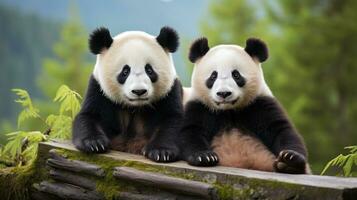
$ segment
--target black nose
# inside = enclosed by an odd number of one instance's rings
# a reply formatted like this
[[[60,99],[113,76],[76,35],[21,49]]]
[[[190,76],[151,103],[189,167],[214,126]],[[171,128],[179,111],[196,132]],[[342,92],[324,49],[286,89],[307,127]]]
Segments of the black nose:
[[[138,96],[140,96],[146,93],[148,91],[145,89],[139,89],[137,90],[132,90],[131,92],[137,95]]]
[[[223,92],[217,92],[217,95],[223,98],[225,98],[229,97],[232,93],[233,92],[225,91]]]

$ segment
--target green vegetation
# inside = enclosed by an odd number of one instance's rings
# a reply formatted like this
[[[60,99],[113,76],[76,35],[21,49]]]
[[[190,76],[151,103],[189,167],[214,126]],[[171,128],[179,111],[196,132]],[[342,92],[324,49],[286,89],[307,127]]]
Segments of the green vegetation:
[[[6,134],[8,137],[8,142],[4,147],[0,149],[0,162],[8,166],[23,166],[31,163],[36,159],[39,141],[45,141],[49,138],[62,139],[69,139],[70,137],[72,121],[80,108],[80,102],[81,96],[77,93],[73,91],[66,85],[62,85],[58,90],[56,95],[53,101],[60,104],[59,114],[50,114],[45,120],[41,117],[39,109],[34,106],[29,94],[25,90],[17,89],[12,90],[20,97],[15,101],[20,104],[23,108],[18,117],[18,128],[22,128],[21,126],[24,121],[33,118],[39,118],[48,128],[45,132],[37,131],[28,131],[20,130]]]
[[[340,169],[338,173],[338,175],[342,175],[347,177],[352,176],[357,176],[357,146],[350,146],[344,148],[350,151],[349,152],[347,155],[340,154],[335,158],[328,162],[324,169],[321,173],[321,175],[325,174],[329,168],[334,167],[334,166],[339,168]]]
[[[210,12],[202,26],[202,32],[204,36],[208,37],[211,45],[222,43],[233,43],[244,46],[247,37],[258,37],[267,42],[270,49],[270,58],[263,66],[266,81],[271,88],[274,94],[281,102],[299,131],[303,136],[309,150],[309,160],[315,174],[321,171],[332,155],[336,155],[342,148],[357,140],[357,122],[357,95],[356,91],[357,81],[354,77],[357,73],[357,61],[355,57],[357,50],[357,46],[352,44],[357,43],[355,22],[357,18],[357,2],[352,0],[335,1],[331,0],[322,2],[315,0],[289,1],[280,0],[265,2],[255,2],[244,0],[240,1],[230,0],[211,1]]]

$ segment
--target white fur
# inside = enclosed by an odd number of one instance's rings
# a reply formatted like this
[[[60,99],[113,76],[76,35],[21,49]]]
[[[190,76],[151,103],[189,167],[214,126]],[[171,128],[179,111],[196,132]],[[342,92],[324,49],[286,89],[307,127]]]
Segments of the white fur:
[[[214,110],[219,109],[227,109],[244,107],[252,101],[255,97],[263,95],[268,96],[273,96],[264,79],[263,72],[260,63],[256,61],[249,56],[242,47],[235,45],[219,45],[212,48],[201,58],[195,63],[191,82],[192,86],[192,90],[189,100],[198,99],[208,106],[210,108]],[[246,83],[243,87],[239,87],[235,82],[231,74],[234,69],[238,70],[241,75],[245,78]],[[207,88],[205,83],[213,71],[218,71],[218,76],[211,89]],[[217,96],[217,92],[222,92],[227,91],[233,92],[231,96],[224,100],[221,97]],[[237,100],[234,104],[224,102],[233,102]],[[218,106],[217,102],[221,102]]]
[[[144,32],[134,31],[128,31],[117,35],[113,38],[113,42],[110,48],[97,56],[97,59],[93,74],[95,78],[99,83],[105,95],[114,102],[130,105],[137,105],[148,104],[166,95],[172,86],[177,75],[175,69],[172,59],[171,54],[163,49],[157,42],[155,37]],[[117,81],[117,77],[125,65],[129,65],[131,69],[130,73],[124,84],[122,85]],[[158,75],[158,81],[153,84],[145,72],[145,65],[149,63],[153,68]],[[135,89],[145,89],[148,91],[143,98],[147,98],[147,101],[128,101],[137,97],[130,92]]]

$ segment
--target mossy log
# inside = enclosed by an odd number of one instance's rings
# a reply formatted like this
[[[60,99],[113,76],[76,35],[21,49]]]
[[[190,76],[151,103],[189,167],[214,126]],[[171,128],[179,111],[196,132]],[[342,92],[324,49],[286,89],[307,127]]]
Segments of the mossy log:
[[[150,186],[176,191],[180,193],[186,194],[190,194],[200,196],[207,199],[218,199],[217,195],[216,190],[211,184],[204,183],[197,181],[185,180],[187,179],[172,177],[168,176],[157,173],[148,172],[144,172],[136,169],[125,167],[115,167],[113,176],[122,180],[126,180],[131,181],[136,183]]]
[[[342,199],[351,200],[357,198],[357,178],[349,178],[309,175],[294,175],[265,172],[250,170],[217,166],[204,168],[189,166],[184,161],[164,164],[153,162],[141,156],[121,152],[113,151],[105,154],[91,155],[80,153],[70,143],[60,142],[46,142],[39,145],[39,157],[44,159],[38,159],[37,166],[46,166],[46,160],[51,169],[47,170],[47,175],[37,187],[41,189],[33,191],[33,195],[41,196],[41,192],[45,195],[53,195],[57,197],[66,198],[58,194],[58,190],[78,193],[83,192],[97,195],[105,199],[222,199]],[[213,195],[212,191],[217,191],[217,196]],[[192,184],[196,187],[192,193]],[[87,186],[85,182],[92,182]]]
[[[44,181],[39,184],[34,184],[34,188],[40,192],[50,194],[57,197],[61,199],[76,200],[103,200],[104,198],[103,196],[98,193],[94,191],[85,190],[85,189],[68,184],[62,183]]]

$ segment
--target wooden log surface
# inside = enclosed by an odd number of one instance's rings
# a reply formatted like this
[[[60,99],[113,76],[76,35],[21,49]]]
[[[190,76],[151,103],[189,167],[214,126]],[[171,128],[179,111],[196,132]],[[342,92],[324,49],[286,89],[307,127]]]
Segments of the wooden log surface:
[[[53,151],[52,151],[48,154],[52,157],[47,160],[46,164],[51,167],[64,170],[73,172],[86,174],[95,176],[100,177],[104,177],[105,173],[103,169],[100,166],[81,161],[75,160],[71,160],[67,159]]]
[[[105,154],[100,154],[101,157],[122,162],[137,162],[141,165],[146,165],[149,167],[159,167],[167,171],[182,174],[193,174],[195,180],[204,180],[209,183],[216,183],[223,184],[232,188],[237,191],[246,190],[251,191],[269,199],[287,199],[291,198],[306,199],[352,199],[356,199],[357,193],[357,178],[349,178],[329,176],[307,175],[296,175],[276,173],[226,167],[219,166],[213,167],[196,167],[188,165],[182,161],[171,163],[158,163],[150,161],[142,156],[116,151],[111,151]],[[66,151],[79,152],[70,142],[64,142],[52,141],[48,142],[40,143],[39,151],[40,157],[47,157],[48,151],[54,148],[68,150]]]
[[[125,167],[116,167],[112,175],[121,180],[126,180],[158,188],[176,191],[183,194],[188,194],[200,196],[209,199],[217,199],[217,193],[215,189],[212,185],[206,183],[195,181],[188,180],[164,175],[158,173],[146,172],[138,170],[133,168]]]
[[[42,182],[34,185],[34,187],[37,191],[48,194],[53,195],[62,199],[75,200],[103,200],[104,198],[103,196],[98,193],[94,191],[85,190],[85,189],[75,186],[68,184],[53,182],[44,181]]]
[[[116,199],[114,200],[175,200],[179,199],[174,196],[162,195],[158,194],[154,195],[150,194],[139,194],[128,192],[120,192],[118,196],[114,198]]]
[[[55,169],[51,169],[49,173],[49,175],[50,177],[58,182],[68,183],[69,184],[81,187],[85,189],[91,190],[95,190],[96,188],[96,182],[85,177],[69,172],[63,170]]]

